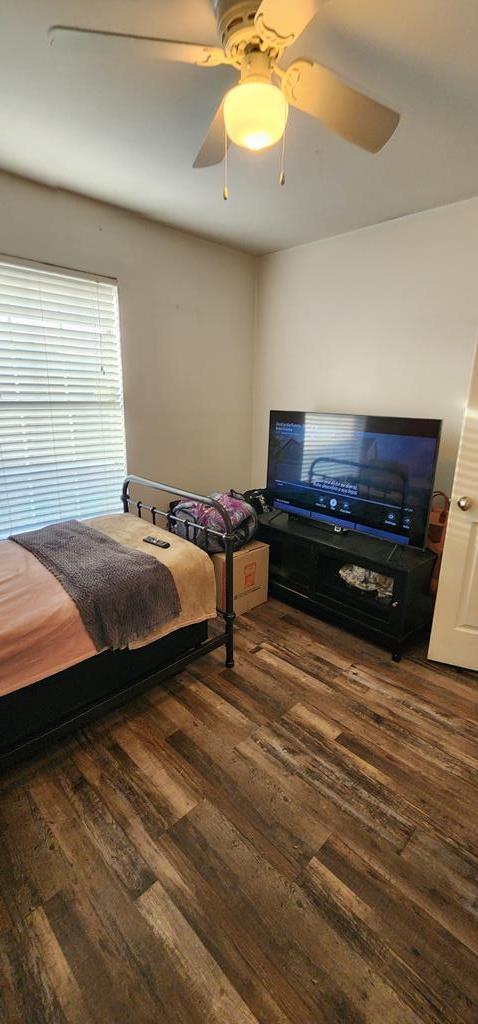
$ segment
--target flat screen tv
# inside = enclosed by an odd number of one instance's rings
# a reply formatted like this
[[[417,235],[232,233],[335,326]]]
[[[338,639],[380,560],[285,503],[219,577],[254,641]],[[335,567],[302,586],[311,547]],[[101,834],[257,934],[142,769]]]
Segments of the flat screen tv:
[[[350,530],[356,530],[405,545],[424,547],[437,458],[441,426],[440,420],[281,411],[271,411],[270,418],[268,469],[268,486],[274,508],[320,523],[325,523]]]

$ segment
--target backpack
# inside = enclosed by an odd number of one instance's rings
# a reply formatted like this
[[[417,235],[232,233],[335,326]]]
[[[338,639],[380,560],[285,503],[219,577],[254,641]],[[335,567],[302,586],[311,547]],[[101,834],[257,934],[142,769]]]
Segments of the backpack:
[[[213,534],[206,534],[204,529],[196,530],[194,525],[224,533],[226,528],[221,516],[215,508],[198,501],[187,500],[179,500],[170,503],[169,508],[176,518],[171,521],[171,531],[193,542],[211,554],[223,551],[225,546],[223,538]],[[233,527],[233,551],[238,550],[253,538],[258,528],[258,517],[254,508],[244,500],[243,495],[231,489],[228,493],[214,492],[209,496],[219,502],[229,514]]]

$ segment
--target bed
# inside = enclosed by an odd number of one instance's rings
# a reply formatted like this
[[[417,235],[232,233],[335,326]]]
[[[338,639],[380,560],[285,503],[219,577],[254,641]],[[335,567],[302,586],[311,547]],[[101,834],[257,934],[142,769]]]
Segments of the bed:
[[[234,538],[229,512],[213,499],[132,475],[124,481],[122,493],[123,513],[86,520],[86,524],[134,552],[145,550],[144,535],[166,538],[170,546],[167,550],[150,545],[147,553],[169,567],[180,598],[178,613],[158,630],[130,644],[126,650],[97,650],[85,629],[76,606],[55,577],[34,556],[10,540],[0,542],[0,760],[0,766],[9,765],[40,750],[46,744],[113,708],[168,676],[180,671],[194,660],[224,645],[226,666],[234,666],[233,554]],[[173,533],[176,515],[157,506],[154,497],[147,502],[136,495],[155,492],[181,499],[200,501],[216,510],[221,529],[213,529],[194,524],[186,525],[186,540]],[[213,538],[219,538],[226,555],[226,612],[217,612],[225,625],[213,636],[209,638],[208,622],[216,616],[214,571],[207,551]]]

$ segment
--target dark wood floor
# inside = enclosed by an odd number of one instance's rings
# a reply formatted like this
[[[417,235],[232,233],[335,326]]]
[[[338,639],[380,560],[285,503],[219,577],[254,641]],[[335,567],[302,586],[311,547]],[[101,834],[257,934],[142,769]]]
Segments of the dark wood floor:
[[[221,654],[202,660],[184,674],[7,776],[0,782],[0,1020],[9,1024],[131,1024],[376,1024],[478,1024],[478,676],[426,663],[419,651],[396,666],[385,652],[273,601],[238,622],[236,669],[224,670]]]

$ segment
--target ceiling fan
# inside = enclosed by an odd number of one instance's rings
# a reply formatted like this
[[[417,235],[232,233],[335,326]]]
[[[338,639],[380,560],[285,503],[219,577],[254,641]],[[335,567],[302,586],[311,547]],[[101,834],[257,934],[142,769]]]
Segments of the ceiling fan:
[[[399,122],[399,114],[347,85],[332,71],[308,58],[296,58],[285,70],[279,63],[286,49],[294,43],[327,0],[211,0],[222,46],[218,47],[173,40],[55,25],[49,32],[49,43],[59,48],[104,52],[109,50],[119,58],[124,49],[152,59],[189,63],[206,68],[229,64],[240,71],[240,80],[224,95],[194,164],[195,168],[211,166],[222,162],[230,141],[252,150],[261,150],[276,144],[284,136],[290,105],[316,118],[339,136],[372,153],[378,152],[392,136]]]

